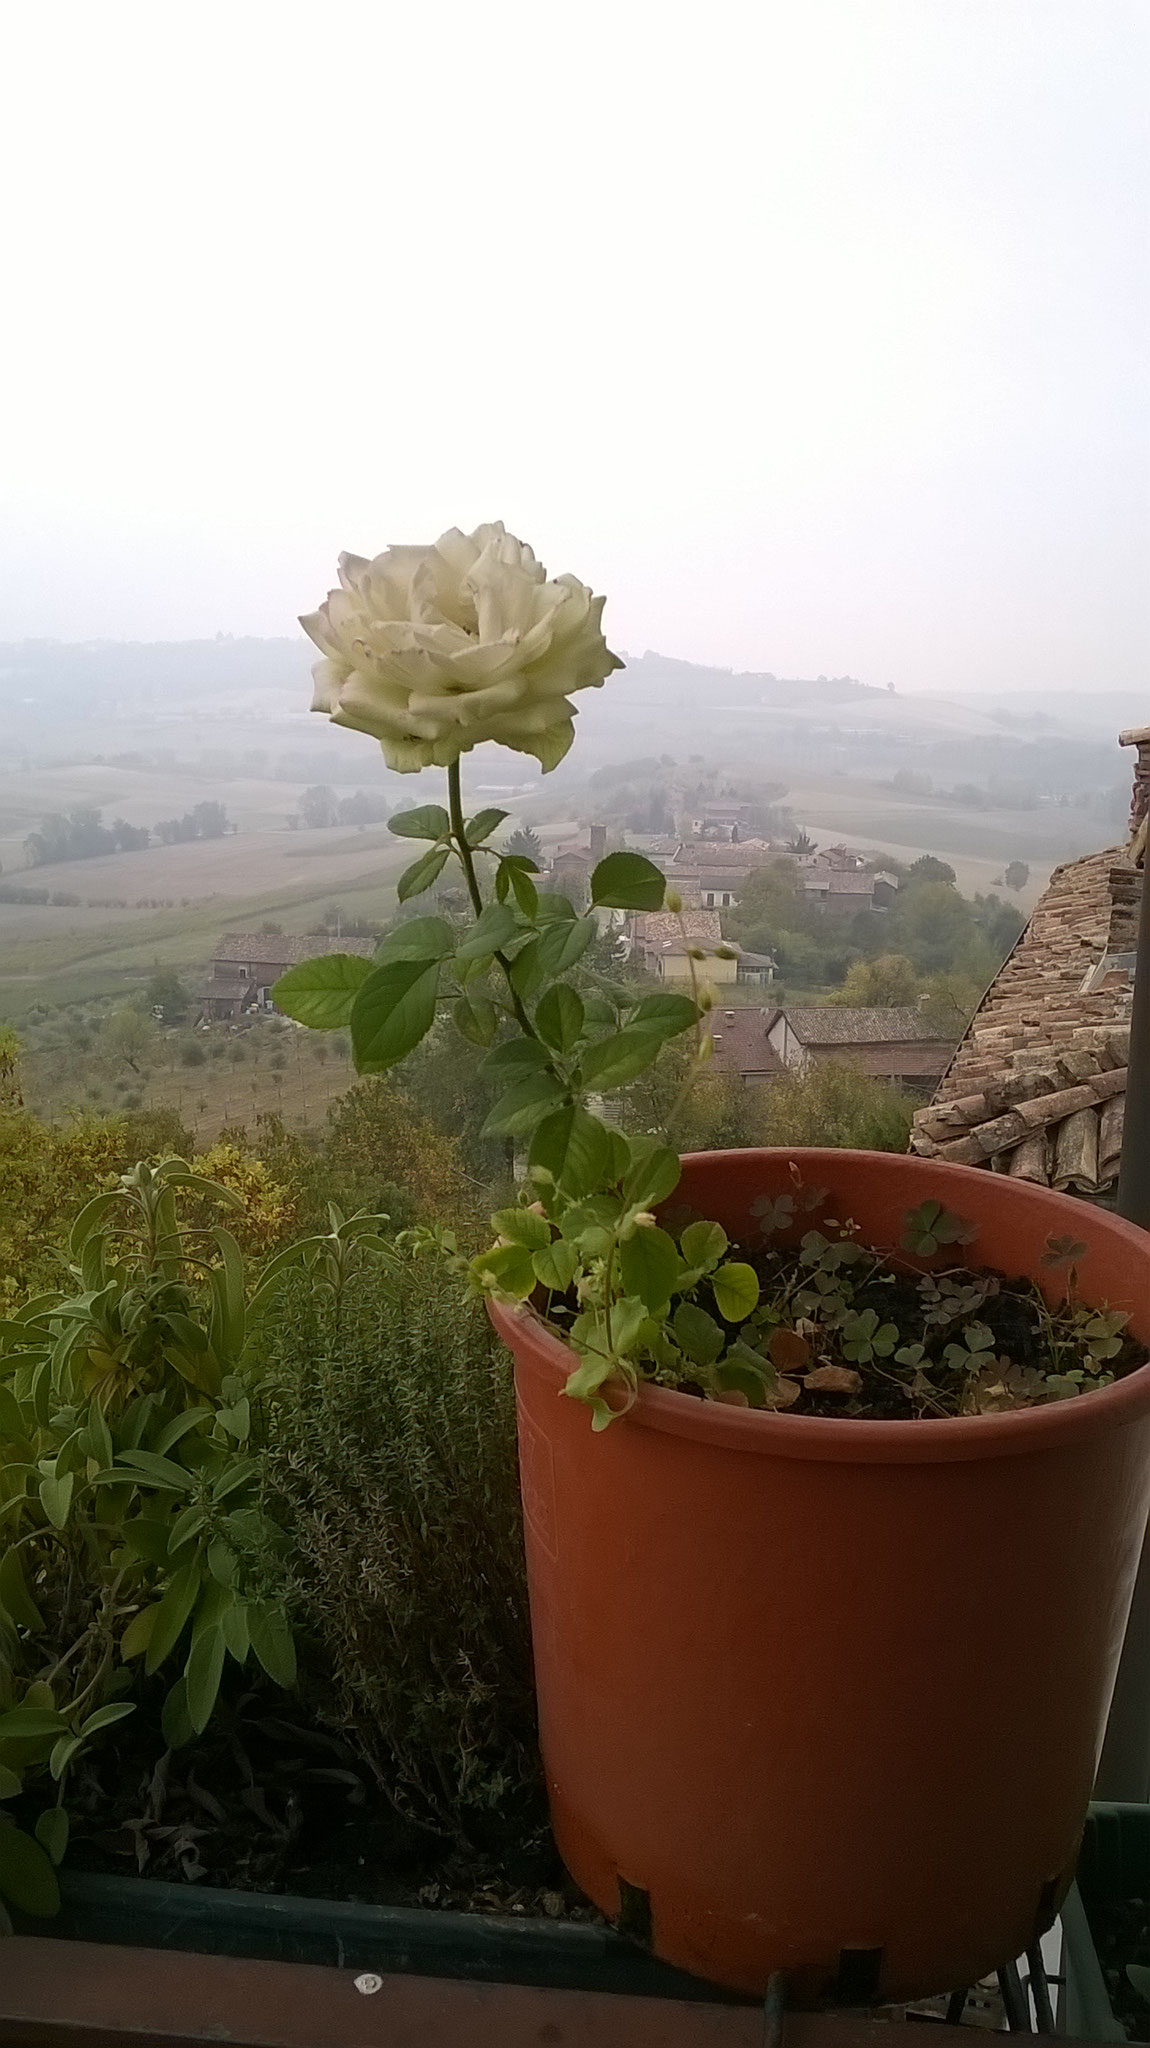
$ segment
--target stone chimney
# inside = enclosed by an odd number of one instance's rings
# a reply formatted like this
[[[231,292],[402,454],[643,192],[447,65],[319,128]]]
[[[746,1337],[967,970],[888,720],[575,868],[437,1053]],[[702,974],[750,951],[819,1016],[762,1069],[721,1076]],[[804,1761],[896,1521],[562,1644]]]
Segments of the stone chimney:
[[[592,860],[596,863],[600,862],[606,855],[607,827],[603,824],[593,824],[590,829],[590,852]],[[1147,729],[1147,740],[1150,745],[1150,729]]]
[[[1150,725],[1122,731],[1119,735],[1119,745],[1136,747],[1130,817],[1130,839],[1136,839],[1150,809]]]

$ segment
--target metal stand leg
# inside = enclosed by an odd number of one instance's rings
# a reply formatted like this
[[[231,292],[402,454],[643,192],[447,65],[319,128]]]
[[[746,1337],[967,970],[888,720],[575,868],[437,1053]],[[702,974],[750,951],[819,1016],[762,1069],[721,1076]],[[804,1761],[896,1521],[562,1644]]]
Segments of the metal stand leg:
[[[1017,1964],[1012,1962],[998,1972],[998,1980],[1009,2031],[1014,2032],[1033,2032],[1027,1998],[1022,1986]]]
[[[763,2011],[763,2048],[781,2048],[783,2034],[787,1996],[787,1979],[785,1971],[772,1972],[768,1982]]]
[[[1054,2036],[1056,2029],[1049,1982],[1040,1945],[1036,1944],[1027,1951],[1030,1990],[1033,2001],[1038,2032],[1044,2035]]]
[[[961,2024],[969,1993],[968,1989],[957,1990],[951,1994],[947,2006],[945,2017],[945,2024],[955,2026]]]

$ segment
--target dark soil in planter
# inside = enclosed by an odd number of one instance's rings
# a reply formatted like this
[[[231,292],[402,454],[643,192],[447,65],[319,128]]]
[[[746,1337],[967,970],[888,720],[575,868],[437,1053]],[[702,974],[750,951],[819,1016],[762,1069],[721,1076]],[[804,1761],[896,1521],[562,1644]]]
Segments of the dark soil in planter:
[[[73,1831],[67,1859],[69,1869],[361,1903],[600,1920],[563,1871],[552,1840],[542,1788],[521,1794],[499,1811],[469,1813],[454,1840],[401,1813],[346,1745],[307,1717],[292,1698],[250,1692],[223,1699],[204,1738],[175,1753],[166,1752],[156,1713],[145,1705],[105,1746],[96,1748],[68,1792]]]
[[[857,1261],[836,1267],[832,1239],[829,1264],[809,1266],[810,1288],[796,1287],[796,1251],[732,1247],[726,1256],[752,1265],[760,1280],[760,1308],[742,1333],[746,1342],[772,1360],[786,1380],[783,1399],[768,1403],[802,1415],[902,1420],[1001,1411],[1075,1397],[1123,1377],[1148,1362],[1146,1347],[1125,1335],[1125,1317],[1106,1319],[1105,1314],[1076,1304],[1072,1285],[1064,1303],[1052,1309],[1033,1282],[983,1268],[923,1274],[859,1245]],[[809,1297],[822,1284],[830,1285],[831,1313],[825,1320]],[[713,1316],[719,1311],[704,1289],[699,1293]],[[821,1384],[820,1368],[838,1369],[822,1376],[838,1384]],[[835,1300],[844,1304],[849,1320],[834,1311]]]
[[[1081,1396],[1122,1378],[1148,1362],[1147,1348],[1126,1334],[1127,1316],[1078,1302],[1073,1258],[1083,1247],[1051,1239],[1047,1265],[1062,1270],[1063,1300],[1050,1303],[1033,1281],[984,1268],[953,1267],[925,1273],[897,1253],[880,1253],[855,1239],[852,1228],[826,1222],[824,1230],[810,1230],[798,1246],[728,1245],[716,1281],[730,1263],[752,1267],[759,1285],[758,1307],[743,1322],[728,1324],[709,1276],[699,1281],[692,1306],[673,1312],[644,1356],[642,1376],[689,1395],[818,1417],[909,1420],[1001,1412]],[[562,1336],[581,1307],[573,1293],[550,1302],[550,1322]],[[942,1215],[958,1233],[961,1220]]]
[[[985,1270],[959,1271],[941,1277],[956,1290],[939,1298],[938,1278],[885,1269],[855,1286],[850,1305],[856,1316],[876,1315],[878,1331],[890,1325],[898,1331],[898,1349],[922,1345],[924,1355],[916,1367],[898,1362],[897,1353],[881,1356],[851,1355],[842,1341],[826,1344],[823,1330],[810,1339],[817,1351],[852,1369],[862,1381],[855,1393],[804,1391],[793,1405],[795,1413],[897,1419],[1002,1410],[1053,1398],[1044,1382],[1070,1365],[1080,1367],[1085,1353],[1080,1343],[1071,1357],[1068,1330],[1065,1356],[1052,1346],[1052,1322],[1048,1306],[1032,1283]],[[1080,1391],[1123,1376],[1147,1362],[1146,1348],[1123,1336],[1114,1357],[1089,1363]],[[975,1327],[989,1331],[994,1343],[986,1348],[986,1366],[957,1366],[947,1361],[947,1352]],[[749,1262],[755,1264],[767,1300],[793,1265],[785,1255],[758,1252]],[[947,1304],[961,1299],[964,1293],[981,1297],[966,1310],[944,1315]],[[803,1382],[801,1369],[791,1376]]]

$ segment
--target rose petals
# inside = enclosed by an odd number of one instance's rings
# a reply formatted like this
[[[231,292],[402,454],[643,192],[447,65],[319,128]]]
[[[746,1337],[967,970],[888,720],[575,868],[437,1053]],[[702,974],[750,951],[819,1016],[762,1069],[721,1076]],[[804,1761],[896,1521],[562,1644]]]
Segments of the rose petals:
[[[537,757],[545,772],[558,764],[574,740],[572,692],[600,685],[622,662],[607,648],[600,625],[604,601],[568,574],[550,581],[531,549],[494,521],[468,536],[453,528],[431,546],[394,546],[372,560],[345,554],[339,560],[340,587],[300,623],[326,658],[315,666],[313,709],[379,740],[389,767],[403,773],[455,763],[461,753],[489,740]]]

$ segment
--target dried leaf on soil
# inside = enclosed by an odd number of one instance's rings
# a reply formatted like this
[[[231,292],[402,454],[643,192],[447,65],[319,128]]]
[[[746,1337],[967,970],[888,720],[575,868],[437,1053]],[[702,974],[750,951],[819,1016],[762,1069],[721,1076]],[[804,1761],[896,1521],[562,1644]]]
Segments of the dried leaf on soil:
[[[815,1368],[806,1375],[805,1386],[807,1391],[848,1395],[859,1392],[863,1385],[862,1376],[851,1368],[834,1364],[828,1364]]]
[[[811,1354],[810,1346],[805,1338],[796,1331],[778,1327],[773,1331],[768,1344],[768,1352],[772,1362],[780,1371],[789,1372],[801,1370],[808,1364]]]

